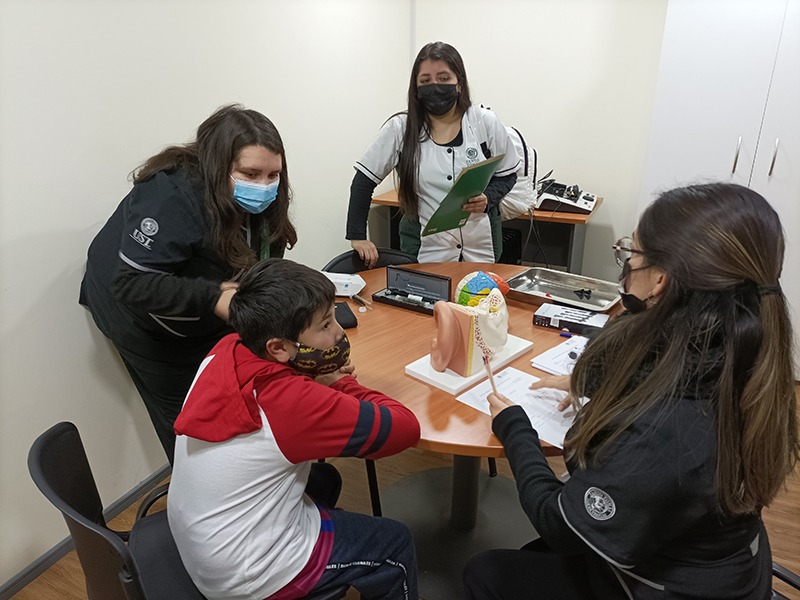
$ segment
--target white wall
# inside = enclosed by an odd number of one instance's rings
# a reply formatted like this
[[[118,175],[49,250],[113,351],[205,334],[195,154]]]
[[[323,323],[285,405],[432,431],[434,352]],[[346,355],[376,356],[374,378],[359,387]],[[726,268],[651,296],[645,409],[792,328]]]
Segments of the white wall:
[[[62,520],[31,484],[24,461],[31,441],[57,420],[73,420],[81,430],[105,504],[115,501],[165,462],[141,402],[110,347],[75,301],[89,242],[130,187],[126,174],[164,145],[190,140],[198,124],[221,104],[237,101],[268,114],[283,135],[295,198],[294,217],[301,241],[287,257],[318,267],[349,245],[343,239],[351,166],[387,116],[403,108],[411,60],[423,43],[442,38],[463,52],[475,100],[491,106],[507,124],[518,126],[540,152],[542,169],[606,197],[588,229],[584,273],[611,279],[617,275],[608,246],[634,227],[644,145],[651,108],[666,0],[545,0],[480,2],[476,0],[76,0],[0,0],[0,532],[0,583],[7,580],[68,534]]]
[[[630,234],[636,223],[638,194],[654,94],[667,1],[615,0],[509,0],[489,3],[479,0],[416,0],[416,47],[438,39],[453,44],[463,56],[474,102],[490,106],[505,124],[517,127],[539,154],[539,174],[552,170],[558,181],[579,184],[581,188],[604,197],[604,203],[592,216],[587,230],[582,274],[616,281],[619,271],[609,248],[619,236]]]
[[[34,437],[61,419],[74,421],[82,433],[105,504],[112,502],[166,462],[140,400],[111,348],[76,301],[88,244],[129,188],[126,174],[164,145],[192,139],[198,124],[222,104],[237,101],[268,114],[283,135],[295,198],[294,213],[300,241],[289,257],[319,267],[344,248],[345,213],[353,162],[387,114],[401,106],[408,63],[410,24],[408,1],[332,0],[149,0],[105,2],[98,0],[0,0],[0,347],[0,583],[7,580],[68,534],[62,518],[34,488],[26,469],[26,454]]]

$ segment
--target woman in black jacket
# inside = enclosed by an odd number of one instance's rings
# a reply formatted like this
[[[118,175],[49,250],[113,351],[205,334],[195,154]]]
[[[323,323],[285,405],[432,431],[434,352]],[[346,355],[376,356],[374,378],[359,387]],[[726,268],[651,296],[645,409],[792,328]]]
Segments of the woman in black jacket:
[[[172,426],[200,363],[215,343],[231,330],[227,326],[228,305],[237,285],[234,281],[238,272],[265,257],[280,257],[297,242],[296,231],[289,218],[290,190],[283,142],[273,123],[261,113],[235,105],[220,108],[199,126],[195,142],[170,147],[152,157],[133,173],[134,186],[91,243],[79,301],[90,310],[99,329],[113,342],[142,397],[165,452],[172,463],[175,435]]]
[[[494,432],[504,445],[518,485],[521,502],[540,538],[521,550],[493,550],[474,557],[464,572],[469,599],[509,598],[766,599],[771,597],[771,554],[760,512],[775,496],[799,457],[795,391],[792,370],[792,338],[786,303],[779,284],[784,254],[783,232],[777,214],[761,196],[747,188],[730,184],[707,184],[672,190],[661,195],[642,215],[636,232],[613,246],[622,269],[621,292],[628,314],[611,321],[586,348],[568,382],[573,398],[591,398],[588,403],[573,402],[579,411],[564,446],[570,477],[565,484],[555,477],[541,452],[538,437],[522,409],[501,395],[490,395]]]

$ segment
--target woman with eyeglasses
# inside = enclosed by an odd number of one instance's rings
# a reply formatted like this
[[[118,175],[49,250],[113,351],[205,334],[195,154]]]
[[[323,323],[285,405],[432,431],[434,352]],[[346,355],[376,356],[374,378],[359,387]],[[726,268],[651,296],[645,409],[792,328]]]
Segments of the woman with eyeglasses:
[[[371,268],[378,263],[378,251],[374,243],[366,239],[367,221],[373,190],[396,168],[400,207],[403,214],[399,224],[401,250],[418,258],[419,262],[465,261],[472,262],[497,262],[503,250],[499,201],[513,188],[520,159],[503,125],[492,111],[472,104],[463,60],[455,48],[443,42],[425,44],[415,59],[408,88],[408,106],[406,111],[392,116],[386,121],[375,139],[355,164],[356,173],[351,184],[346,237],[365,264]],[[421,237],[421,232],[465,167],[502,154],[504,155],[484,192],[470,199],[463,207],[471,215],[462,227]]]
[[[227,324],[228,306],[237,286],[234,280],[238,273],[261,258],[280,257],[297,242],[297,234],[289,216],[290,190],[282,138],[273,123],[264,115],[236,104],[220,108],[199,126],[195,141],[166,148],[148,160],[133,173],[133,187],[91,243],[78,301],[89,309],[100,331],[112,341],[144,402],[167,457],[172,464],[175,440],[173,425],[198,368],[208,352],[230,329]]]
[[[552,473],[541,451],[538,437],[522,409],[501,395],[489,395],[494,432],[503,443],[517,482],[521,502],[540,538],[521,550],[492,550],[474,557],[463,572],[469,599],[553,598],[636,599],[697,598],[770,599],[772,556],[760,512],[778,493],[800,454],[791,353],[791,327],[779,281],[784,257],[784,239],[780,219],[764,198],[746,187],[720,183],[679,188],[666,192],[645,210],[631,239],[621,239],[613,249],[622,266],[621,291],[627,312],[606,325],[581,355],[568,382],[573,400],[579,412],[563,446],[571,477],[564,484]]]

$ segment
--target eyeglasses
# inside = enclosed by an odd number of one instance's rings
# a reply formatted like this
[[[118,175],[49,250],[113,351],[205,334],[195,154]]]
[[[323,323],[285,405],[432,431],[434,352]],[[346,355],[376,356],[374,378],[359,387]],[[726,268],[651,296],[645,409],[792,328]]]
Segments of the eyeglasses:
[[[615,260],[620,267],[624,267],[625,263],[635,254],[646,255],[643,251],[632,248],[633,242],[632,238],[628,237],[622,237],[615,242],[612,246],[614,253]]]

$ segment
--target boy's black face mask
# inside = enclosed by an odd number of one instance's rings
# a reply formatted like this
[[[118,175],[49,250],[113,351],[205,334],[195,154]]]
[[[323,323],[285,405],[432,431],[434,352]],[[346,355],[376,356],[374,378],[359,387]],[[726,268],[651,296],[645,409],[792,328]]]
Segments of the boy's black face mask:
[[[437,116],[442,116],[452,109],[456,102],[459,94],[456,84],[428,84],[417,87],[417,97],[427,112],[432,115]]]
[[[318,376],[335,372],[347,363],[350,353],[350,344],[345,332],[342,337],[335,346],[325,349],[318,349],[298,342],[294,342],[298,350],[296,356],[288,361],[294,369],[313,378]]]

